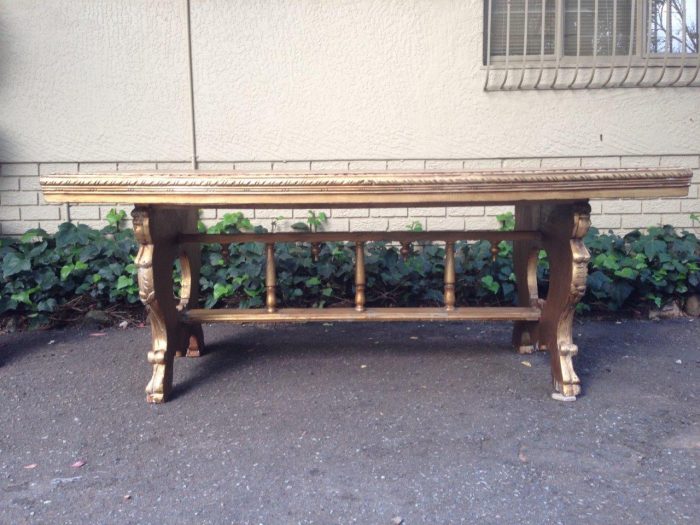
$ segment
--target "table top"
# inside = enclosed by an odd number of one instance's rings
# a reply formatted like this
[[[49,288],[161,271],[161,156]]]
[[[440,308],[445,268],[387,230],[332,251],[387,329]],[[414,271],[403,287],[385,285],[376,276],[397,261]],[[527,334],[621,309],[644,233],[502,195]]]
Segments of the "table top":
[[[58,173],[39,177],[46,202],[97,203],[120,203],[169,206],[224,207],[261,207],[284,208],[315,206],[320,207],[375,207],[503,204],[527,201],[537,202],[586,200],[592,198],[635,198],[682,197],[688,194],[692,171],[685,168],[621,168],[611,169],[515,170],[453,171],[304,172],[198,171],[154,171],[87,173]]]

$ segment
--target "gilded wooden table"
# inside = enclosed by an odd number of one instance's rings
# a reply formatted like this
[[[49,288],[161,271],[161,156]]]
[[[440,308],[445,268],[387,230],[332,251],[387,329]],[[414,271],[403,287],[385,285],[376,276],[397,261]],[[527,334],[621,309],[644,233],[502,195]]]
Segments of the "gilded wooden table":
[[[204,351],[202,322],[408,321],[514,320],[513,344],[519,352],[531,352],[535,347],[550,352],[555,398],[572,401],[580,392],[580,383],[571,360],[578,350],[572,339],[572,325],[575,307],[585,291],[589,254],[582,240],[591,225],[589,199],[679,197],[687,195],[692,173],[689,169],[652,169],[485,171],[370,172],[308,172],[298,173],[167,171],[54,174],[40,177],[46,202],[134,204],[133,223],[139,249],[136,259],[141,300],[147,307],[152,331],[152,348],[147,355],[153,374],[146,388],[148,403],[165,402],[173,385],[173,362],[176,355],[198,356]],[[199,234],[196,227],[200,207],[271,208],[310,208],[466,206],[509,203],[515,206],[516,231],[346,232],[287,232],[256,234]],[[355,243],[355,306],[351,308],[305,309],[284,308],[276,303],[275,242],[351,241]],[[375,240],[400,242],[404,251],[412,241],[436,240],[445,242],[444,306],[431,308],[370,308],[365,306],[364,242]],[[260,242],[266,246],[266,306],[258,309],[208,310],[198,308],[199,244],[204,243]],[[495,247],[502,239],[514,242],[514,270],[518,286],[518,307],[455,307],[454,244],[457,240],[489,239]],[[547,298],[539,298],[536,279],[537,254],[544,248],[550,260],[550,280]],[[182,278],[180,297],[173,297],[173,262],[180,259]]]

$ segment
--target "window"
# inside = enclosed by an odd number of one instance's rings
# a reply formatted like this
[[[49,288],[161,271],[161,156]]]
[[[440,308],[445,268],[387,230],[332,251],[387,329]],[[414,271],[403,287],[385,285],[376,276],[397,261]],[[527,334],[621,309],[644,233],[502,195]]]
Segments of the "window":
[[[698,51],[698,5],[700,0],[484,0],[484,64],[489,68],[504,70],[519,68],[523,70],[518,85],[520,89],[528,69],[594,68],[585,87],[596,87],[593,78],[597,71],[609,66],[610,77],[606,85],[612,83],[618,68],[627,69],[623,74],[626,82],[632,80],[641,88],[643,83],[630,74],[630,68],[642,68],[654,85],[670,85],[662,83],[660,78],[668,73],[681,85],[692,85],[698,77],[700,58]],[[661,76],[654,70],[655,78],[648,70],[663,67]],[[681,67],[681,72],[674,75],[670,70]],[[542,72],[536,82],[541,83]],[[570,88],[577,83],[573,79]]]

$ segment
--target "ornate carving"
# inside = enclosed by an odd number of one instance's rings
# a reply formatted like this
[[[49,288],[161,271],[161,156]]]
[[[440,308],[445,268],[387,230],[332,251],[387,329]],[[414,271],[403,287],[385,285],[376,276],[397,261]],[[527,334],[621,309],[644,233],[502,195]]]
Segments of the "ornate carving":
[[[146,387],[147,401],[153,403],[163,402],[170,392],[172,384],[172,357],[168,355],[168,341],[165,315],[161,306],[156,297],[154,259],[155,246],[151,233],[151,226],[148,210],[136,208],[132,213],[135,237],[140,246],[135,261],[139,286],[139,297],[147,309],[152,335],[152,348],[148,353],[148,361],[153,367],[152,376]]]
[[[58,174],[41,176],[40,181],[46,197],[50,201],[111,202],[120,199],[138,203],[171,204],[191,196],[207,197],[208,201],[259,204],[260,196],[267,196],[277,204],[300,204],[299,196],[312,196],[327,204],[329,195],[341,196],[348,202],[360,202],[363,196],[373,196],[373,203],[379,198],[385,206],[397,201],[403,204],[425,202],[426,196],[442,195],[444,202],[497,202],[499,198],[510,200],[532,200],[535,192],[538,198],[557,200],[587,198],[594,194],[599,197],[686,195],[692,173],[690,169],[660,168],[651,169],[636,168],[632,169],[521,170],[517,171],[461,172],[430,171],[418,172],[327,173],[227,172],[135,172],[84,174]]]
[[[546,218],[543,225],[544,245],[548,253],[550,262],[550,287],[540,323],[540,334],[551,354],[554,386],[557,392],[566,398],[573,398],[580,393],[580,381],[574,370],[572,357],[577,354],[578,348],[573,342],[572,329],[575,307],[585,293],[588,263],[590,259],[590,255],[582,240],[590,226],[590,207],[586,201],[568,205],[545,206]]]

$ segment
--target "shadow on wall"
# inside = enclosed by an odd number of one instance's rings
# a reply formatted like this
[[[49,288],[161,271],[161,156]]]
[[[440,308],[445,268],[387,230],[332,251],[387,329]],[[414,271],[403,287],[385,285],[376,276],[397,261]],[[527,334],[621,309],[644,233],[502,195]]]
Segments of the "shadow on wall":
[[[7,35],[6,26],[2,18],[3,11],[0,9],[0,164],[7,161],[4,160],[12,157],[6,153],[10,150],[10,142],[6,137],[9,130],[3,116],[7,114],[7,112],[3,105],[8,103],[8,99],[5,95],[7,83],[11,81],[10,76],[4,74],[5,66],[7,60],[9,40],[2,35]],[[0,167],[0,176],[2,176],[2,172]]]

